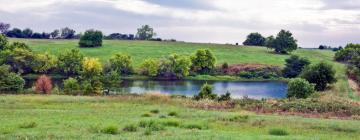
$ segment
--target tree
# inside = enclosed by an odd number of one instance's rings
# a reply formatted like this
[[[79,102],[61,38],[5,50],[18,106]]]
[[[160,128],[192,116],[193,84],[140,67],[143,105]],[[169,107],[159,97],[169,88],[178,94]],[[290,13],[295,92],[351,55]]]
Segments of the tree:
[[[101,81],[104,87],[105,88],[110,89],[116,87],[118,87],[121,81],[121,78],[118,72],[114,71],[109,71],[111,72],[104,73],[104,75],[102,77]]]
[[[72,49],[72,50],[65,51],[65,53],[60,54],[58,60],[58,65],[62,72],[69,76],[72,75],[77,75],[79,74],[81,70],[82,64],[84,57],[84,55],[80,53],[80,51],[76,49]]]
[[[16,38],[24,38],[24,36],[22,30],[17,28],[13,28],[13,29],[7,32],[6,31],[6,35],[9,37]]]
[[[141,64],[140,68],[140,72],[141,74],[154,77],[158,75],[159,61],[158,61],[154,59],[147,59]]]
[[[51,38],[54,39],[58,38],[60,33],[61,32],[57,29],[55,30],[54,31],[50,33]]]
[[[266,43],[267,47],[275,50],[275,52],[280,53],[286,53],[291,52],[297,49],[297,40],[293,37],[291,32],[289,31],[282,30],[276,35],[278,36],[274,39],[270,37]]]
[[[201,50],[197,50],[194,56],[191,57],[192,64],[191,69],[192,71],[203,74],[209,74],[215,67],[216,59],[215,57],[210,50],[204,49],[199,49]]]
[[[1,63],[6,64],[11,66],[12,71],[19,73],[25,74],[33,71],[31,65],[35,58],[35,56],[33,52],[31,50],[26,44],[17,42],[15,42],[10,45],[6,46],[6,49],[0,52],[0,57]]]
[[[35,91],[39,93],[43,93],[47,94],[51,93],[51,91],[53,87],[51,78],[45,75],[41,75],[37,80],[35,84]]]
[[[35,72],[42,73],[46,73],[50,71],[51,70],[55,69],[57,66],[57,58],[53,55],[50,54],[46,52],[43,54],[37,54],[36,53],[35,58],[31,65],[32,65],[32,70]]]
[[[94,30],[90,29],[92,30],[88,30],[80,37],[79,46],[82,47],[101,47],[102,45],[102,43],[103,35],[101,31]]]
[[[0,23],[0,34],[5,34],[8,30],[10,28],[10,24],[5,23],[1,22]]]
[[[63,81],[64,88],[64,92],[67,94],[73,95],[77,94],[80,90],[80,86],[78,82],[75,78],[71,78],[71,77]]]
[[[306,98],[308,97],[315,92],[314,87],[314,85],[309,83],[309,82],[304,79],[300,78],[295,78],[290,81],[288,85],[288,90],[287,97],[289,98],[293,97],[298,98]]]
[[[283,72],[283,76],[287,78],[294,78],[298,76],[304,68],[310,64],[310,61],[308,59],[304,58],[300,58],[299,56],[293,55],[291,57],[285,60],[286,61],[286,65],[282,72]]]
[[[347,44],[345,48],[340,50],[336,52],[335,56],[335,60],[338,61],[343,62],[347,62],[352,59],[352,58],[356,56],[360,56],[360,44]]]
[[[132,73],[133,69],[131,65],[132,61],[131,56],[125,54],[121,54],[120,53],[116,54],[109,60],[110,66],[112,70],[112,71],[116,71],[120,74],[128,74]]]
[[[250,33],[247,37],[247,38],[243,43],[243,45],[254,46],[264,46],[266,41],[266,39],[259,33]]]
[[[63,28],[61,30],[61,38],[64,39],[70,39],[74,38],[75,32],[76,34],[75,30],[71,29],[67,27]]]
[[[0,91],[21,91],[24,87],[25,83],[25,80],[19,75],[10,71],[10,66],[6,65],[1,65],[0,68]]]
[[[156,33],[155,33],[153,28],[148,25],[143,25],[142,27],[137,29],[137,38],[141,40],[148,40],[154,37],[155,35],[156,37]]]
[[[193,97],[197,100],[204,99],[212,99],[210,100],[216,99],[217,95],[213,93],[212,94],[213,87],[210,85],[206,83],[201,87],[201,89],[198,94],[199,95],[197,95]]]
[[[190,65],[191,67],[191,61],[188,57],[182,56],[175,54],[173,54],[166,58],[161,60],[160,61],[158,72],[158,76],[164,77],[165,78],[176,79],[180,79],[189,75]]]
[[[24,38],[31,38],[33,34],[33,31],[29,28],[27,28],[23,30],[22,33]]]
[[[98,59],[94,58],[85,58],[83,61],[82,65],[81,78],[83,81],[83,88],[85,89],[85,93],[88,94],[98,94],[98,95],[102,93],[103,84],[101,82],[102,66]]]
[[[311,65],[305,68],[301,74],[301,78],[303,78],[310,82],[311,83],[315,84],[315,89],[318,91],[322,91],[326,89],[327,85],[336,82],[335,73],[335,69],[334,71],[333,66],[327,63],[322,62],[314,65]]]

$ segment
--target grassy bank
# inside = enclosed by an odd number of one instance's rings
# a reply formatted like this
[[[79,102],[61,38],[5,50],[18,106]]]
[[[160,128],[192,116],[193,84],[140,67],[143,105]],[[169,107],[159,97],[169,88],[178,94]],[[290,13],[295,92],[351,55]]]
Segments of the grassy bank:
[[[171,99],[167,97],[157,96],[129,96],[107,97],[85,97],[63,96],[53,95],[49,96],[31,95],[1,95],[0,98],[0,139],[174,139],[178,138],[185,139],[302,139],[306,140],[311,139],[322,139],[326,140],[335,139],[360,139],[360,122],[355,120],[340,120],[307,118],[288,116],[264,115],[258,115],[238,109],[226,110],[203,110],[185,107],[179,103],[184,103],[191,104],[192,102],[185,99]]]

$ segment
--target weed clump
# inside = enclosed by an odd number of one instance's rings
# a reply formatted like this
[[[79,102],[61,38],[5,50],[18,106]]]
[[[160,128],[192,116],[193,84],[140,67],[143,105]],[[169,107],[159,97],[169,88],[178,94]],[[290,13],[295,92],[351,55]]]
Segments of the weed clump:
[[[174,112],[170,112],[169,111],[168,116],[174,116],[174,117],[179,115],[177,114],[179,113],[172,111]]]
[[[247,115],[236,115],[238,116],[233,116],[219,119],[223,121],[236,122],[247,122],[249,120],[249,116]]]
[[[163,125],[172,127],[176,127],[180,126],[180,122],[177,120],[169,120],[162,122]]]
[[[150,129],[152,130],[150,131],[156,131],[165,130],[164,126],[153,120],[149,120],[151,121],[140,121],[139,123],[139,127]]]
[[[281,129],[280,129],[270,129],[269,132],[270,135],[281,136],[285,136],[290,134],[285,130]]]
[[[117,126],[108,126],[104,128],[100,131],[105,134],[110,134],[115,135],[119,133],[118,128]]]
[[[201,125],[199,124],[184,124],[186,125],[182,126],[183,128],[190,129],[196,129],[201,130],[205,128]]]
[[[132,124],[130,125],[128,125],[123,128],[123,131],[132,132],[136,132],[137,130],[137,126]]]
[[[35,122],[26,122],[22,124],[18,127],[23,128],[33,128],[37,126],[37,123]]]
[[[152,109],[154,110],[149,111],[154,114],[158,114],[160,111],[157,109]]]
[[[142,113],[141,117],[151,117],[151,114],[147,113],[143,114]]]

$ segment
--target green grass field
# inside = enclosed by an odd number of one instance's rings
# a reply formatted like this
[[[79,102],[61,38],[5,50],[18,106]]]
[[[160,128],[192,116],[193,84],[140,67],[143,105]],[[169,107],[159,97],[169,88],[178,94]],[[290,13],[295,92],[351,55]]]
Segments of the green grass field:
[[[360,139],[360,121],[352,120],[341,120],[306,118],[293,116],[259,115],[237,109],[220,111],[204,110],[186,107],[179,104],[185,102],[190,105],[193,101],[184,101],[185,99],[169,99],[168,97],[146,96],[137,97],[129,96],[107,97],[62,96],[56,95],[47,96],[35,95],[2,95],[0,98],[0,139],[289,139],[308,140],[312,139],[317,140]],[[152,120],[156,125],[151,125],[156,127],[151,127],[143,128],[139,126],[139,122],[149,122]],[[122,129],[129,125],[136,128],[127,131]],[[169,112],[175,112],[176,116],[169,116]],[[143,114],[149,114],[151,117],[143,117]],[[157,112],[151,110],[158,110],[158,114],[150,112]],[[269,131],[273,131],[270,135]]]
[[[240,46],[213,44],[188,43],[180,42],[166,42],[144,41],[128,41],[108,40],[104,40],[102,48],[78,48],[78,40],[47,40],[25,39],[10,39],[11,42],[17,41],[26,43],[36,52],[42,53],[47,52],[57,55],[65,50],[70,49],[77,48],[88,57],[94,57],[99,58],[102,62],[106,62],[114,54],[119,53],[123,53],[131,55],[133,60],[133,64],[136,69],[143,61],[144,59],[151,58],[161,58],[174,53],[186,55],[191,55],[198,49],[211,49],[217,58],[217,65],[221,65],[222,63],[227,62],[230,64],[249,63],[266,64],[271,65],[284,66],[285,60],[291,55],[283,55],[275,54],[270,50],[263,47]],[[337,72],[336,78],[337,76],[338,81],[331,90],[325,91],[340,96],[345,97],[349,97],[354,99],[358,99],[358,97],[354,96],[349,87],[345,73],[345,65],[333,61],[334,52],[326,50],[319,50],[299,49],[292,53],[303,57],[307,57],[313,64],[321,61],[325,61],[333,64]]]

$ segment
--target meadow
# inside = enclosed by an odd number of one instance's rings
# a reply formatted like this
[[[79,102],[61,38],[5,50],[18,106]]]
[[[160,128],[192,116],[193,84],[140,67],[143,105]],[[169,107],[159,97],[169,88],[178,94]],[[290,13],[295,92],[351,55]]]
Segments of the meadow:
[[[84,96],[40,95],[2,95],[0,98],[0,139],[291,139],[306,140],[315,139],[320,140],[343,139],[360,139],[360,121],[354,120],[321,119],[317,118],[306,118],[295,116],[261,115],[244,111],[240,108],[236,108],[228,110],[207,110],[187,107],[187,105],[194,104],[193,100],[166,97],[157,95],[133,96],[128,95],[112,97],[88,97]]]

